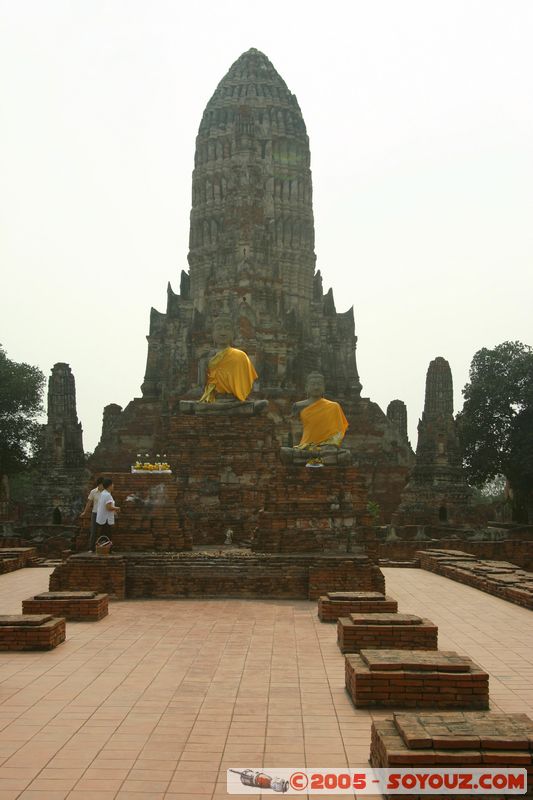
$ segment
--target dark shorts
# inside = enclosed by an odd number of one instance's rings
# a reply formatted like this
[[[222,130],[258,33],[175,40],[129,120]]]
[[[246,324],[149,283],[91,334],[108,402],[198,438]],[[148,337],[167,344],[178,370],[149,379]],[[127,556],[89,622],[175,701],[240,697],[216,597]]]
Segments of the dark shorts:
[[[97,526],[96,519],[97,515],[95,511],[91,515],[90,535],[89,540],[89,549],[94,552],[95,550],[95,541],[96,543],[98,524]]]

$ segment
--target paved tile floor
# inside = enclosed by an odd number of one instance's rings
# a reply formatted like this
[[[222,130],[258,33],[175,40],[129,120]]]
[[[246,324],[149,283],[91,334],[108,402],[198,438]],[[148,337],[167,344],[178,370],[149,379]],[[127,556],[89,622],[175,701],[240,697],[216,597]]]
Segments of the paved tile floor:
[[[110,616],[98,623],[67,623],[67,642],[49,653],[0,654],[0,800],[207,800],[226,797],[225,771],[228,766],[275,767],[367,765],[372,714],[353,708],[344,690],[344,663],[335,643],[335,626],[318,623],[315,603],[282,601],[188,600],[180,601],[132,601],[111,604]],[[387,569],[387,592],[399,601],[399,611],[423,614],[439,625],[439,647],[469,654],[491,673],[490,689],[493,709],[533,713],[533,616],[531,612],[426,571]],[[28,569],[0,576],[0,608],[3,613],[19,613],[22,599],[47,588],[49,570]]]

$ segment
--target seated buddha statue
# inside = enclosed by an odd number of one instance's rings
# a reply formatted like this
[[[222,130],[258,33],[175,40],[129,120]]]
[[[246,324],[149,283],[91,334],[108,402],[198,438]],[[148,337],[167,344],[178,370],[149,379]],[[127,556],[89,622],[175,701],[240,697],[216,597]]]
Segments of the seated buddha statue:
[[[281,447],[281,458],[284,463],[303,464],[315,466],[352,463],[350,450],[340,447],[349,424],[339,403],[324,398],[325,386],[324,376],[319,373],[310,373],[306,382],[307,399],[295,403],[292,410],[293,417],[298,417],[304,427],[300,443],[295,447]]]
[[[179,404],[180,411],[187,413],[227,413],[254,414],[262,412],[268,405],[268,400],[250,401],[248,399],[258,375],[248,355],[242,350],[233,347],[233,323],[230,317],[222,315],[215,318],[213,325],[213,339],[215,347],[206,358],[201,359],[199,367],[199,379],[204,392],[198,401],[182,400]]]

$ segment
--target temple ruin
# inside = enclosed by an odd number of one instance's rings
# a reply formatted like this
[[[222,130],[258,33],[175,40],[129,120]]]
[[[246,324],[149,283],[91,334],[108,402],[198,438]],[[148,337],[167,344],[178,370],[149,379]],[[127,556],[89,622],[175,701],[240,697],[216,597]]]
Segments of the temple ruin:
[[[427,371],[424,409],[418,425],[418,442],[416,452],[416,462],[408,483],[402,494],[401,504],[393,516],[394,524],[448,524],[459,525],[475,520],[471,491],[467,484],[462,465],[462,457],[453,410],[453,380],[449,364],[443,357],[437,357],[430,364]]]
[[[369,495],[380,505],[384,519],[388,519],[398,502],[414,458],[405,431],[406,417],[398,427],[398,416],[387,416],[375,403],[362,396],[356,361],[356,338],[353,308],[338,313],[332,290],[324,291],[321,271],[316,269],[309,140],[298,101],[265,55],[253,48],[238,58],[218,85],[203,114],[198,132],[192,180],[192,206],[190,219],[189,272],[182,271],[178,294],[168,285],[166,312],[151,309],[146,370],[141,395],[122,410],[114,404],[105,409],[102,436],[93,458],[94,469],[127,470],[137,452],[169,452],[176,444],[172,440],[179,400],[200,396],[199,368],[209,349],[213,319],[221,313],[232,316],[235,328],[235,346],[248,352],[259,374],[253,398],[267,398],[275,437],[280,445],[293,445],[293,435],[289,419],[291,404],[303,394],[306,375],[315,369],[325,375],[327,396],[340,400],[350,423],[346,443],[364,477]]]

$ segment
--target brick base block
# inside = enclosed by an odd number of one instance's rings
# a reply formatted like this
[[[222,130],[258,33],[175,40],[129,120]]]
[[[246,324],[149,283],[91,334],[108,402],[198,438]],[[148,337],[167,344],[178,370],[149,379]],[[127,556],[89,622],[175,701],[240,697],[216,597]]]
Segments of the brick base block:
[[[359,592],[331,592],[320,597],[318,601],[318,617],[323,622],[335,622],[341,617],[345,617],[352,613],[397,613],[397,601],[381,593]]]
[[[437,650],[438,627],[429,620],[412,615],[404,614],[351,614],[350,617],[342,617],[337,620],[337,643],[342,653],[356,653],[363,649]]]
[[[105,556],[88,553],[73,555],[63,563],[56,567],[50,577],[49,586],[50,591],[55,592],[68,590],[72,591],[85,590],[108,595],[113,599],[124,599],[126,595],[126,569],[124,557],[112,555]]]
[[[356,708],[373,707],[407,707],[445,709],[489,709],[489,675],[468,658],[454,652],[390,650],[364,650],[359,654],[349,654],[345,656],[345,678],[346,688]]]
[[[0,651],[50,650],[54,648],[65,640],[66,634],[65,619],[45,615],[10,615],[0,617]]]
[[[108,595],[103,593],[89,592],[49,592],[40,594],[23,601],[22,606],[23,614],[50,614],[56,617],[62,617],[68,620],[77,621],[98,621],[108,615]]]
[[[370,757],[370,765],[375,768],[419,767],[423,769],[432,768],[508,768],[525,767],[528,771],[527,797],[533,796],[533,721],[524,714],[505,714],[486,712],[457,712],[436,714],[418,713],[394,714],[392,719],[375,721],[372,725]],[[496,800],[517,795],[475,793],[475,795],[460,794],[435,795],[431,797],[463,800]],[[401,795],[408,800],[413,800],[421,795]]]

